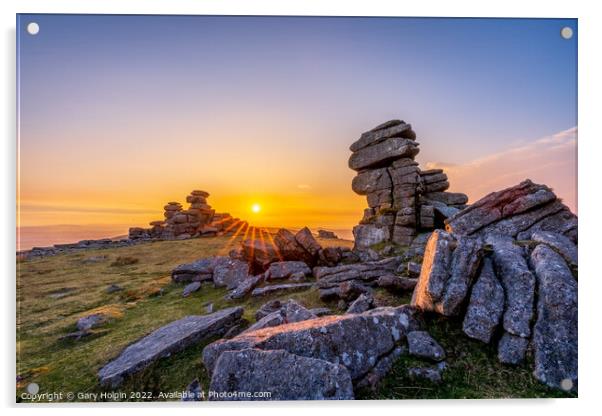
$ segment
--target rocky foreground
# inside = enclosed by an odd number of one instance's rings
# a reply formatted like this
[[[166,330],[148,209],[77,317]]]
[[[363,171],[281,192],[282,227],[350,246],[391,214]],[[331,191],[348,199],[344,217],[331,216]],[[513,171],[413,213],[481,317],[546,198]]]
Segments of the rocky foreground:
[[[409,125],[394,119],[364,134],[351,147],[350,167],[359,172],[352,186],[356,192],[368,194],[369,210],[354,232],[356,238],[354,250],[337,247],[322,248],[307,227],[295,234],[283,228],[274,236],[260,230],[227,256],[204,258],[176,267],[172,273],[172,281],[183,286],[182,296],[188,296],[208,285],[228,288],[227,299],[235,304],[244,299],[282,293],[283,299],[266,302],[258,311],[252,324],[242,320],[243,308],[235,307],[175,321],[132,344],[97,373],[101,384],[114,387],[160,358],[206,339],[222,337],[203,348],[202,361],[211,378],[209,390],[217,393],[212,400],[269,400],[353,399],[358,388],[374,388],[403,354],[418,358],[423,364],[406,370],[411,377],[440,383],[445,372],[447,353],[425,329],[424,321],[435,313],[461,322],[465,336],[497,347],[499,361],[509,366],[523,363],[532,350],[534,377],[549,387],[566,391],[577,391],[577,219],[547,186],[526,181],[487,196],[469,206],[463,194],[446,193],[449,183],[442,172],[420,171],[413,159],[417,151],[416,136]],[[315,287],[321,300],[338,302],[345,314],[333,315],[329,308],[309,308],[285,297],[288,293]],[[378,308],[372,293],[379,287],[395,293],[412,293],[412,304]],[[237,392],[271,392],[271,397],[240,396]],[[197,380],[189,388],[194,392],[200,388]]]

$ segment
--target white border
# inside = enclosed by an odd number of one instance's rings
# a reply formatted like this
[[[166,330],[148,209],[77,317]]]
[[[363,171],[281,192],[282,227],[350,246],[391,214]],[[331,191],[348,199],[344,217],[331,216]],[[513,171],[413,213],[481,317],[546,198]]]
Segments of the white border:
[[[491,17],[562,17],[579,18],[579,194],[581,279],[580,284],[580,335],[579,400],[482,400],[319,403],[315,402],[223,405],[212,404],[178,407],[178,411],[189,410],[201,415],[210,412],[225,414],[304,414],[324,411],[349,414],[366,414],[374,409],[380,414],[420,413],[492,415],[522,412],[562,415],[595,412],[601,373],[600,346],[599,299],[602,293],[600,272],[596,261],[599,256],[600,242],[596,232],[600,225],[600,184],[596,169],[602,161],[600,147],[602,136],[600,126],[600,79],[602,72],[599,41],[602,37],[602,23],[593,1],[551,1],[533,2],[510,0],[493,2],[456,0],[452,1],[345,1],[282,1],[122,0],[42,0],[20,1],[4,0],[0,3],[3,34],[2,89],[4,96],[0,103],[4,132],[2,143],[2,170],[4,182],[1,205],[3,225],[2,247],[3,283],[2,322],[5,336],[0,344],[3,359],[1,383],[2,403],[11,412],[27,413],[35,408],[47,414],[79,413],[104,414],[108,411],[126,412],[122,405],[88,406],[83,405],[31,407],[14,405],[15,331],[15,287],[14,283],[15,209],[15,13],[65,13],[171,14],[305,15]],[[163,415],[171,405],[154,404],[143,406],[145,413]]]

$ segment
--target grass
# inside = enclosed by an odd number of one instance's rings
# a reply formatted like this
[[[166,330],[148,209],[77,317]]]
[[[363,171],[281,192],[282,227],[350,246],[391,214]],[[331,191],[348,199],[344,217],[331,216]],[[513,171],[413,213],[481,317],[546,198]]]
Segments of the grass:
[[[227,237],[157,242],[113,249],[91,250],[37,259],[17,261],[17,402],[29,383],[36,382],[40,387],[40,393],[63,392],[98,393],[102,391],[97,382],[97,371],[128,345],[163,325],[191,314],[205,314],[205,306],[212,302],[215,310],[238,305],[245,307],[244,318],[253,323],[256,310],[269,299],[295,299],[309,308],[327,306],[339,313],[336,302],[326,304],[319,300],[317,289],[262,298],[248,298],[238,302],[225,300],[226,289],[203,285],[199,291],[186,298],[181,297],[183,285],[171,283],[170,272],[176,265],[212,255],[225,255],[238,244],[239,238],[232,241]],[[499,365],[492,349],[468,339],[453,322],[431,317],[427,322],[430,331],[448,351],[450,368],[445,374],[443,384],[439,386],[425,385],[406,378],[406,367],[414,364],[405,356],[398,361],[378,390],[359,392],[358,398],[369,399],[491,397],[556,397],[565,395],[545,388],[532,377],[528,366],[515,368]],[[158,361],[126,381],[120,391],[152,392],[155,398],[159,392],[183,391],[193,379],[198,378],[206,390],[209,381],[201,360],[201,352],[208,341]],[[77,319],[92,313],[103,313],[110,318],[107,323],[93,330],[92,334],[79,340],[61,338],[74,330]],[[399,297],[379,289],[374,294],[379,305],[397,305],[409,302],[409,296]],[[342,240],[321,239],[322,246],[353,245]],[[114,283],[125,289],[108,294],[106,288]],[[127,400],[144,400],[140,397],[128,397]]]

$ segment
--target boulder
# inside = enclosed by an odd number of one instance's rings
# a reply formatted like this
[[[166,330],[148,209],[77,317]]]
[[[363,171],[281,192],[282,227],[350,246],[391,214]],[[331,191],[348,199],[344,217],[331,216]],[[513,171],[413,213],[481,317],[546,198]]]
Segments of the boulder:
[[[413,140],[415,137],[410,125],[397,120],[381,124],[381,126],[386,126],[376,128],[362,134],[360,138],[350,146],[350,150],[354,152],[392,137],[402,137]],[[400,122],[397,124],[392,124],[398,121]]]
[[[365,250],[376,244],[391,240],[391,232],[389,227],[372,224],[360,224],[353,227],[354,243],[354,249],[359,250]]]
[[[406,267],[408,276],[411,278],[417,278],[420,276],[422,265],[419,263],[412,262],[408,262]]]
[[[456,247],[453,253],[451,264],[451,268],[443,295],[436,306],[437,311],[445,316],[455,316],[459,314],[461,308],[480,266],[483,253],[483,246],[480,239],[462,236],[459,236],[456,241]]]
[[[536,207],[541,206],[556,200],[556,196],[551,189],[544,185],[535,184],[528,179],[515,186],[510,187],[500,191],[491,193],[472,204],[472,205],[446,220],[446,229],[449,231],[459,235],[469,235],[488,225],[505,218],[513,216],[531,210]]]
[[[216,363],[211,380],[210,389],[213,395],[209,400],[350,400],[354,398],[352,382],[349,373],[346,368],[341,365],[324,360],[292,354],[284,350],[272,350],[266,351],[259,349],[250,348],[237,351],[226,351],[222,353]],[[251,395],[239,395],[238,392],[270,392],[269,397],[255,397]]]
[[[578,218],[567,207],[563,207],[563,209],[536,222],[528,228],[518,233],[516,238],[519,240],[529,240],[534,232],[539,231],[548,231],[564,235],[570,239],[573,243],[577,244]]]
[[[292,292],[306,290],[312,287],[314,283],[288,283],[290,284],[269,285],[262,287],[256,288],[251,292],[251,296],[255,297],[271,295],[275,293],[288,292]]]
[[[407,332],[417,328],[418,324],[414,316],[415,310],[407,305],[395,308],[377,308],[361,314],[350,314],[335,316],[326,316],[301,322],[286,324],[242,334],[230,340],[219,340],[207,346],[203,351],[203,361],[209,373],[213,372],[218,358],[226,351],[240,350],[248,348],[257,348],[263,350],[283,350],[300,356],[319,359],[342,365],[347,368],[352,380],[358,380],[372,369],[382,357],[393,351],[397,342],[403,341]]]
[[[490,234],[485,237],[485,242],[493,247],[492,255],[495,272],[505,290],[505,310],[503,316],[503,328],[512,335],[528,338],[531,334],[530,324],[533,317],[534,307],[535,277],[529,269],[525,258],[523,249],[515,243],[511,237]]]
[[[251,264],[252,273],[265,271],[271,263],[283,260],[282,255],[271,242],[261,239],[246,239],[241,244],[244,259]]]
[[[326,247],[319,251],[318,256],[318,262],[320,266],[324,266],[333,267],[342,261],[343,257],[343,252],[341,247]]]
[[[426,358],[435,361],[442,361],[445,357],[445,351],[431,336],[427,331],[411,331],[407,333],[407,339],[409,351],[410,354],[421,358]]]
[[[378,384],[385,376],[392,369],[393,365],[401,355],[407,353],[407,348],[398,346],[393,351],[382,357],[370,371],[358,381],[355,383],[358,388],[369,387],[374,391]]]
[[[499,323],[503,313],[504,307],[504,290],[494,273],[492,263],[489,258],[485,258],[479,275],[475,283],[472,288],[470,299],[464,319],[463,324],[463,331],[470,337],[481,341],[487,343],[491,340],[493,334]]]
[[[284,261],[280,262],[276,262],[271,264],[266,272],[266,280],[286,279],[297,273],[302,273],[302,275],[306,276],[311,274],[311,270],[307,264],[301,261]]]
[[[540,244],[533,251],[530,259],[537,278],[538,295],[537,312],[537,319],[533,331],[533,342],[535,367],[534,374],[537,379],[551,387],[567,390],[573,390],[577,388],[578,366],[578,320],[577,283],[562,257],[548,246]]]
[[[287,323],[299,322],[315,318],[318,318],[315,314],[300,304],[290,298],[284,306],[282,311],[285,317]]]
[[[427,242],[421,270],[420,276],[412,297],[412,304],[426,311],[436,311],[438,303],[445,293],[446,284],[448,280],[454,251],[456,242],[453,236],[441,230],[435,230]]]
[[[307,264],[314,265],[314,256],[305,249],[296,239],[295,235],[287,229],[281,228],[274,237],[274,243],[277,248],[281,258],[280,260],[286,260],[301,261]]]
[[[419,151],[417,143],[411,140],[397,137],[393,137],[358,150],[350,156],[348,165],[352,169],[358,171],[363,169],[382,166],[396,159],[406,157],[414,157]]]
[[[229,289],[234,289],[249,276],[249,267],[248,263],[240,260],[231,259],[230,257],[220,257],[218,262],[215,263],[213,274],[213,280],[215,287],[226,287]]]
[[[390,274],[388,275],[384,275],[379,277],[377,281],[378,286],[394,292],[405,292],[413,290],[416,286],[418,279],[408,278],[398,276]]]
[[[240,299],[251,293],[254,288],[262,282],[264,281],[264,274],[253,276],[249,276],[244,280],[233,290],[228,294],[226,298],[230,300]]]
[[[102,367],[98,373],[99,380],[102,385],[115,388],[122,384],[125,377],[141,370],[157,360],[182,350],[197,343],[225,333],[229,326],[234,325],[242,316],[243,308],[238,307],[221,310],[210,315],[196,316],[189,316],[173,322],[156,330],[124,349],[117,358]]]
[[[529,339],[511,334],[505,331],[498,344],[498,359],[501,363],[505,364],[518,365],[524,361],[527,348],[529,343]]]
[[[370,282],[375,280],[384,275],[392,274],[401,263],[401,257],[391,257],[380,260],[361,263],[349,264],[341,265],[333,267],[315,267],[313,270],[314,275],[318,281],[318,286],[321,288],[331,287],[339,284],[345,281],[352,280],[360,280],[366,282]]]
[[[280,309],[279,309],[265,316],[260,319],[255,323],[248,327],[243,333],[257,330],[269,327],[277,326],[285,323],[285,319]]]
[[[372,308],[374,303],[374,299],[369,295],[362,293],[356,300],[352,302],[352,303],[347,310],[346,313],[351,314],[362,313]]]
[[[392,186],[391,177],[386,167],[379,169],[367,170],[358,174],[358,175],[353,178],[352,183],[352,190],[359,195],[366,195],[375,191],[390,190]]]
[[[256,312],[255,317],[256,321],[258,321],[264,317],[276,311],[280,311],[283,305],[280,300],[272,300],[262,305]]]
[[[321,246],[314,237],[309,228],[305,227],[299,230],[295,236],[295,240],[315,259],[318,255],[318,252],[323,248]]]
[[[172,279],[175,283],[198,281],[205,281],[212,280],[213,276],[213,270],[216,261],[214,257],[200,259],[193,262],[180,265],[173,269],[172,274]]]

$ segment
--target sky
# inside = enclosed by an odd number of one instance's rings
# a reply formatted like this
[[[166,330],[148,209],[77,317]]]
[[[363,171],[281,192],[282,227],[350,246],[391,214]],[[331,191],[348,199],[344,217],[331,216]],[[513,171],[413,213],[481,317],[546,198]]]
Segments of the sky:
[[[347,167],[349,145],[367,130],[387,120],[399,118],[413,125],[421,150],[417,157],[422,166],[446,168],[453,191],[468,193],[471,201],[527,178],[549,185],[576,212],[577,74],[577,21],[573,19],[474,19],[165,16],[18,15],[19,223],[20,227],[65,224],[142,226],[161,217],[166,201],[181,201],[195,188],[210,192],[209,203],[219,212],[228,212],[259,226],[351,228],[361,217],[367,201],[350,190],[354,172]],[[27,23],[36,21],[41,29],[36,36],[26,33]],[[573,28],[573,39],[563,39],[559,33],[564,26]],[[251,211],[253,203],[262,206],[258,213]]]

